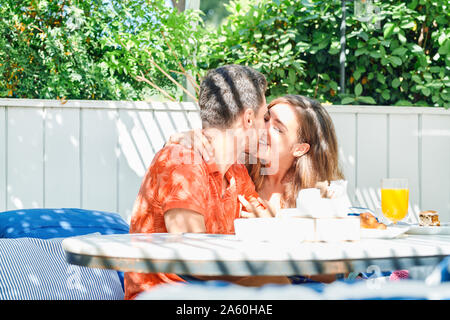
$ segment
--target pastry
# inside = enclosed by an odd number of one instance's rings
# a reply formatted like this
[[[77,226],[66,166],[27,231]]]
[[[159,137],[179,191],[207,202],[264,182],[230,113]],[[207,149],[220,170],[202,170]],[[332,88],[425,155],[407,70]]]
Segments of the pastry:
[[[419,213],[419,225],[422,226],[440,226],[439,216],[437,212],[433,210],[426,210],[428,211],[423,211]]]
[[[382,230],[386,229],[386,225],[377,221],[377,219],[369,212],[365,212],[360,214],[360,224],[361,228],[372,229],[382,229]]]

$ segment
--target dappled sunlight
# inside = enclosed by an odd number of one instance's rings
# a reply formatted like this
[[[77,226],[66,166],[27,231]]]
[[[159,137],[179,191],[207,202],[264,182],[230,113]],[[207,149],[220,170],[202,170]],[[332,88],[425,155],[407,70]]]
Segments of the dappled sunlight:
[[[136,111],[121,112],[116,122],[117,126],[120,152],[125,158],[126,162],[131,170],[139,177],[143,177],[154,156],[162,147],[169,137],[169,133],[185,131],[192,127],[191,122],[185,112],[175,111],[171,112],[151,111]],[[175,116],[177,120],[181,120],[179,116],[183,114],[182,121],[174,121]],[[171,128],[167,127],[170,122]],[[164,107],[169,110],[168,106]]]
[[[117,122],[118,136],[121,153],[125,158],[130,168],[135,172],[138,177],[143,177],[146,171],[146,167],[143,160],[140,156],[140,154],[137,149],[133,139],[130,135],[123,122],[119,119]]]
[[[347,155],[342,147],[339,147],[339,160],[344,167],[346,166],[353,167],[355,166],[355,157],[352,155]]]

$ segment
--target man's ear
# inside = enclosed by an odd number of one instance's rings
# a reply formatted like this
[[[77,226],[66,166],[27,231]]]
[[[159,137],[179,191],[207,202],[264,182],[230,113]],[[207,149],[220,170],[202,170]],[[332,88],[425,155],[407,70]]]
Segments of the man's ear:
[[[294,157],[300,157],[307,153],[309,151],[310,147],[311,146],[307,143],[296,143],[293,147],[293,151],[292,153]]]
[[[244,111],[243,116],[243,125],[245,129],[251,128],[254,126],[255,122],[255,114],[253,109],[248,108]]]

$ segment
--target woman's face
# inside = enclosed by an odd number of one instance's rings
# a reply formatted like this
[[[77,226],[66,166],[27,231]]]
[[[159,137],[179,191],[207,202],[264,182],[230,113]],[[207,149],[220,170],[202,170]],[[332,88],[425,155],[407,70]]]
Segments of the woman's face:
[[[266,123],[267,137],[260,139],[260,151],[258,155],[262,161],[275,169],[275,167],[290,167],[294,160],[294,147],[298,142],[297,137],[299,126],[295,109],[291,106],[287,104],[276,104],[269,109],[265,118]]]

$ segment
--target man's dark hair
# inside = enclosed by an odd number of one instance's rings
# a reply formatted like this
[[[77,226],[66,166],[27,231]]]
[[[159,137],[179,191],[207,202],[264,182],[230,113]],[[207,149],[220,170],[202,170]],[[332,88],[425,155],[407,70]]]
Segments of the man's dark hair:
[[[263,103],[267,84],[265,77],[259,72],[247,66],[235,65],[226,65],[209,71],[201,83],[199,95],[199,102],[200,111],[203,127],[228,128],[245,109],[249,108],[253,109],[256,113]]]

